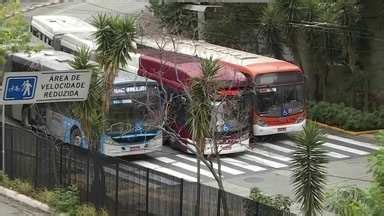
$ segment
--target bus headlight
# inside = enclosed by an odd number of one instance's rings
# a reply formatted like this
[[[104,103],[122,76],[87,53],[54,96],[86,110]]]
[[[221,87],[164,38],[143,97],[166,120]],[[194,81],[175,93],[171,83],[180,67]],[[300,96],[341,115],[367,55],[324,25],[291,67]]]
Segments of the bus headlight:
[[[257,116],[256,116],[254,120],[254,122],[255,124],[263,127],[268,126],[267,124],[261,117]]]

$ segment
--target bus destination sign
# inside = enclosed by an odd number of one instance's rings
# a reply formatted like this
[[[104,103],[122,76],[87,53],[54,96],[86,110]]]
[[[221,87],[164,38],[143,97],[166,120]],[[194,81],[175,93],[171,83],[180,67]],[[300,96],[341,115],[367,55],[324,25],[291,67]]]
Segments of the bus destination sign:
[[[87,71],[43,71],[39,72],[10,72],[4,74],[3,83],[3,89],[2,100],[3,104],[21,104],[44,103],[54,102],[75,101],[82,101],[87,99],[91,76],[91,72]]]

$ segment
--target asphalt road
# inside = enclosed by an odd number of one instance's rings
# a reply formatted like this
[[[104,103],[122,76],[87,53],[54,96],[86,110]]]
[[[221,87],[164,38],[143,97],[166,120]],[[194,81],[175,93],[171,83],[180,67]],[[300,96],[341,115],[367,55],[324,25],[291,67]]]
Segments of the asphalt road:
[[[253,148],[246,152],[241,154],[230,155],[223,157],[223,166],[224,182],[227,190],[240,195],[248,196],[250,189],[256,186],[268,194],[283,194],[293,197],[292,188],[290,181],[290,161],[292,158],[292,153],[295,143],[286,136],[278,136],[273,139],[258,143]],[[364,187],[368,185],[372,180],[372,176],[367,172],[368,168],[368,156],[374,152],[377,148],[372,142],[374,141],[363,138],[351,138],[345,137],[339,134],[328,135],[325,147],[328,151],[330,162],[328,166],[328,183],[327,187],[330,188],[340,185],[356,185]],[[115,1],[111,0],[107,1],[101,0],[88,0],[86,1],[76,1],[48,7],[40,9],[27,13],[27,16],[50,14],[75,16],[88,21],[95,15],[99,13],[105,13],[129,15],[138,15],[141,11],[145,9],[146,1],[142,0],[125,0]],[[178,151],[165,146],[162,151],[150,154],[145,156],[126,159],[142,166],[154,169],[176,176],[185,178],[192,181],[196,180],[195,160],[192,155],[187,155]],[[216,186],[215,181],[209,173],[206,168],[203,168],[202,176],[204,184]]]

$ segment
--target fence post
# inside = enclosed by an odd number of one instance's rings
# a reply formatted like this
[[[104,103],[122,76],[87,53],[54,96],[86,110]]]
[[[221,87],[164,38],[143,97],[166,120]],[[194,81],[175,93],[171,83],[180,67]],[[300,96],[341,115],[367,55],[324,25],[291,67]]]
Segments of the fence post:
[[[38,183],[38,179],[37,181],[38,175],[38,158],[39,156],[38,151],[38,147],[37,136],[34,136],[35,150],[35,171],[34,176],[35,174],[34,179],[34,187],[36,188]]]
[[[90,159],[89,150],[87,153],[87,171],[86,176],[87,174],[86,185],[86,201],[89,202],[89,175],[90,163]]]
[[[146,215],[148,216],[149,214],[149,168],[146,168]]]
[[[12,136],[10,137],[11,139],[11,144],[10,149],[9,153],[10,151],[9,157],[10,155],[10,175],[11,179],[14,179],[14,171],[13,166],[14,168],[14,164],[13,161],[14,163],[13,157],[14,159],[14,132],[15,128],[11,128],[11,134],[10,133],[6,133],[6,134],[10,134]]]
[[[117,160],[116,165],[116,173],[115,188],[115,215],[117,216],[118,214],[119,201],[118,197],[119,185],[119,163]]]
[[[61,187],[63,184],[62,178],[63,178],[62,174],[63,168],[63,143],[60,143],[60,158],[59,173],[59,183]]]
[[[180,188],[180,199],[179,197],[180,201],[180,204],[179,209],[180,207],[179,215],[182,216],[183,212],[183,193],[184,181],[181,177]]]
[[[220,216],[221,212],[221,191],[222,193],[221,189],[218,190],[217,205],[217,216]]]

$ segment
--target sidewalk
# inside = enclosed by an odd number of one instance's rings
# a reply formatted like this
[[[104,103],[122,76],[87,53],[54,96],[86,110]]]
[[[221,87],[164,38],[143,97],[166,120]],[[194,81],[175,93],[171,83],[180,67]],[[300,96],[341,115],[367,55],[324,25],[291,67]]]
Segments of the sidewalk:
[[[3,196],[4,195],[0,195],[0,215],[3,216],[25,216],[23,215],[33,216],[37,215],[42,216],[47,216],[50,215],[46,213],[39,210],[40,209],[35,209],[16,201]]]

